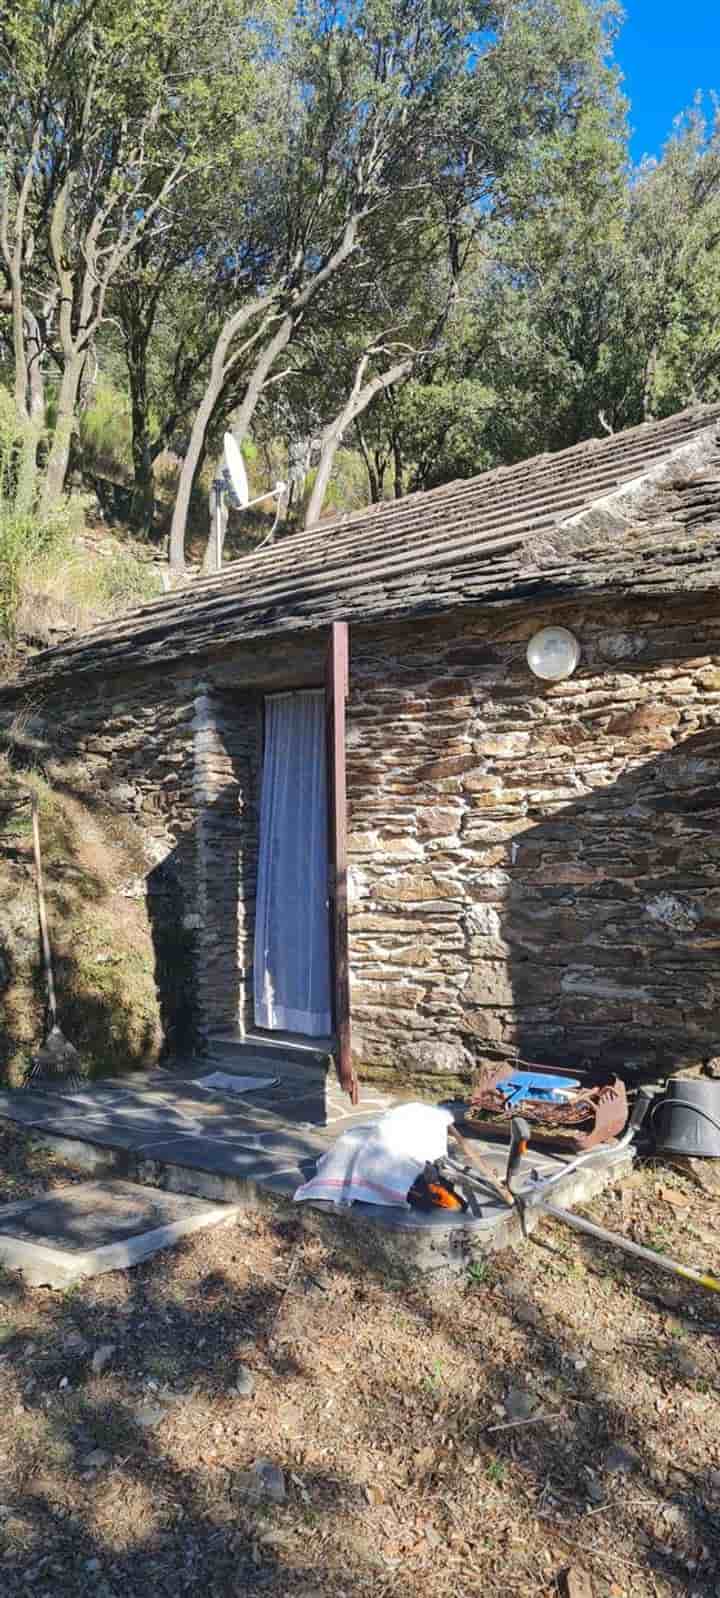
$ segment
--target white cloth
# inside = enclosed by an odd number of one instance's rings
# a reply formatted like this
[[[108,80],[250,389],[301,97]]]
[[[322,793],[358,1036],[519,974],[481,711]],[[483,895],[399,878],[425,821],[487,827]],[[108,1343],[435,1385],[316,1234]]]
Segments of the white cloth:
[[[361,1202],[406,1207],[408,1190],[427,1162],[447,1156],[447,1129],[453,1118],[449,1111],[419,1103],[396,1106],[374,1123],[354,1127],[343,1133],[330,1150],[319,1159],[315,1175],[295,1192],[295,1200],[329,1200],[339,1204]]]
[[[259,861],[254,960],[254,1010],[256,1024],[264,1028],[326,1037],[332,1030],[328,888],[328,845],[325,728],[325,699],[322,690],[275,695],[266,699],[265,748],[262,784]]]

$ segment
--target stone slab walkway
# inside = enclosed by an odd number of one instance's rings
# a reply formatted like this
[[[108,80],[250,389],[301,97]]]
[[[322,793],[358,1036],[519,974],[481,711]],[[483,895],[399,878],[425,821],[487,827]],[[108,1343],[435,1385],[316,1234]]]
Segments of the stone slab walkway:
[[[78,1168],[94,1175],[113,1175],[153,1189],[249,1208],[267,1201],[288,1200],[313,1171],[317,1160],[348,1126],[372,1123],[397,1100],[363,1088],[361,1105],[355,1110],[339,1088],[318,1073],[298,1073],[272,1087],[241,1093],[207,1091],[197,1080],[214,1068],[205,1061],[193,1061],[181,1067],[92,1084],[78,1093],[0,1092],[0,1117],[21,1126]],[[465,1270],[470,1257],[521,1240],[517,1214],[490,1195],[480,1217],[470,1219],[442,1211],[427,1214],[385,1206],[357,1205],[341,1210],[334,1206],[302,1206],[308,1225],[330,1228],[376,1260],[384,1251],[393,1269],[437,1270],[443,1265]],[[555,1202],[570,1205],[592,1195],[630,1168],[631,1158],[627,1151],[600,1157],[555,1189]],[[531,1150],[525,1169],[547,1174],[562,1169],[562,1158]],[[503,1144],[477,1141],[477,1149],[502,1178],[506,1156]],[[269,1075],[266,1059],[258,1063],[257,1078]],[[249,1062],[243,1061],[243,1075],[249,1074]]]
[[[202,1228],[234,1221],[238,1206],[213,1204],[201,1199],[160,1192],[116,1179],[78,1184],[56,1190],[46,1196],[0,1207],[0,1264],[20,1272],[30,1285],[65,1288],[84,1278],[131,1266]]]

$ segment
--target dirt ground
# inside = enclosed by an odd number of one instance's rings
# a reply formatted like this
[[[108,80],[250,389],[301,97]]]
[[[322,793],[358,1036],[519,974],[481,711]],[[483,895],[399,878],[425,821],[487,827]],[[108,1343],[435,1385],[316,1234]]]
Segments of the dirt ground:
[[[351,1266],[298,1228],[297,1217],[278,1212],[199,1236],[127,1273],[106,1275],[66,1293],[29,1289],[7,1274],[0,1281],[0,1594],[20,1598],[92,1593],[100,1598],[203,1594],[205,1598],[398,1598],[572,1594],[572,1598],[717,1598],[720,1593],[720,1298],[635,1265],[548,1222],[522,1252],[495,1258],[452,1289],[428,1293]],[[687,1262],[717,1268],[719,1200],[667,1168],[649,1165],[588,1209],[596,1219]],[[11,1132],[0,1133],[0,1201],[7,1202],[67,1180],[68,1174]]]

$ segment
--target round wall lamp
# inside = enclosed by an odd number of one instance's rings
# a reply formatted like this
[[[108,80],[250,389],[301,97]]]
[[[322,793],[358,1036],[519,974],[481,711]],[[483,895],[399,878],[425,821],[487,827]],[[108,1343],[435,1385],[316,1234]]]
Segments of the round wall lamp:
[[[542,629],[532,637],[528,645],[526,657],[529,666],[534,675],[546,681],[560,681],[570,677],[578,665],[581,654],[580,644],[573,634],[567,628],[551,626]]]

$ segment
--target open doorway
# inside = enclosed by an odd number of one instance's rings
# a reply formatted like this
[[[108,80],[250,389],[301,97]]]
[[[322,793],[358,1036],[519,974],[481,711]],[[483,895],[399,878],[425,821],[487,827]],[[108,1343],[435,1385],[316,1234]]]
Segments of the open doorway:
[[[329,861],[325,691],[309,690],[272,695],[266,698],[254,965],[254,1026],[270,1032],[310,1038],[329,1038],[333,1028],[333,1014],[328,886]]]

